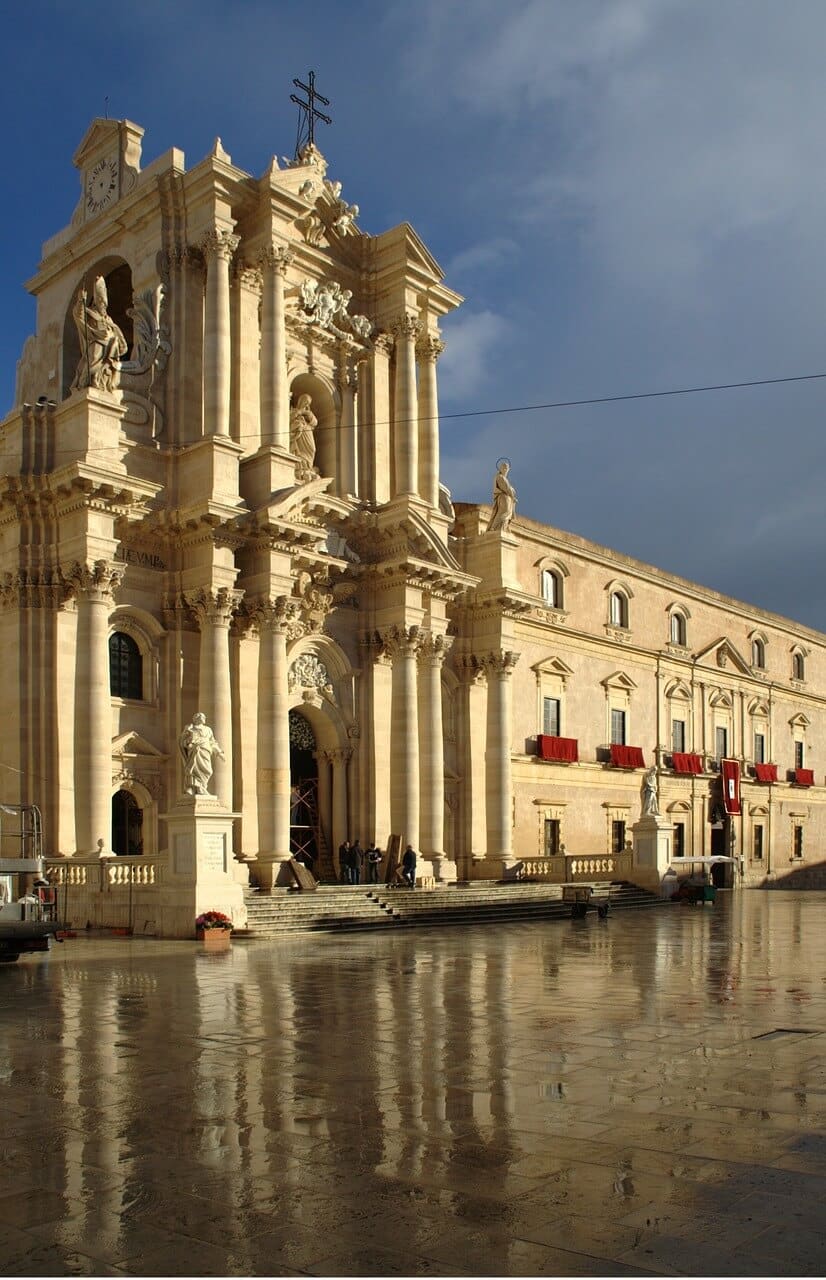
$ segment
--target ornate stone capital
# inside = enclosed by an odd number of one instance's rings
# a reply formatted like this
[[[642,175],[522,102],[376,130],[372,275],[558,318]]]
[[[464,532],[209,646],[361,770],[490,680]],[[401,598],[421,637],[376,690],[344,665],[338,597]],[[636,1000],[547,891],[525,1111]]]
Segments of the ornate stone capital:
[[[67,584],[59,570],[44,569],[42,570],[20,570],[5,573],[0,581],[0,605],[4,608],[49,608],[58,609],[62,607],[71,593],[70,584]]]
[[[373,341],[374,350],[388,358],[392,353],[395,344],[395,340],[392,334],[386,331],[382,331],[375,335]]]
[[[500,651],[486,655],[482,660],[489,675],[503,679],[509,678],[513,671],[521,655],[512,651]]]
[[[377,633],[380,642],[385,652],[391,659],[407,657],[416,657],[420,651],[424,637],[418,626],[403,627],[396,625],[384,628]]]
[[[285,245],[269,245],[259,251],[256,261],[262,271],[273,271],[283,278],[286,274],[288,268],[295,256],[292,249]]]
[[[427,362],[435,363],[445,349],[445,343],[437,336],[433,334],[428,334],[421,337],[417,343],[416,350],[420,359]]]
[[[444,635],[435,635],[431,633],[422,635],[418,654],[420,662],[424,665],[429,665],[437,668],[441,668],[453,644],[452,638]]]
[[[262,284],[263,284],[261,271],[256,267],[246,262],[239,262],[236,267],[236,279],[242,287],[260,296],[262,291]]]
[[[457,657],[455,665],[460,678],[464,683],[473,685],[483,683],[487,675],[485,660],[474,654],[464,654]]]
[[[109,604],[113,602],[114,593],[120,585],[123,575],[123,569],[103,559],[98,559],[91,565],[75,562],[63,576],[72,595]]]
[[[240,237],[227,230],[211,228],[201,240],[199,246],[207,262],[215,258],[230,262],[240,243]]]
[[[229,627],[233,614],[243,598],[243,591],[226,588],[213,589],[209,588],[199,588],[184,593],[185,601],[195,616],[201,629],[207,625]]]
[[[416,317],[405,313],[396,318],[391,325],[391,330],[398,340],[414,340],[419,336],[421,329],[420,322]]]

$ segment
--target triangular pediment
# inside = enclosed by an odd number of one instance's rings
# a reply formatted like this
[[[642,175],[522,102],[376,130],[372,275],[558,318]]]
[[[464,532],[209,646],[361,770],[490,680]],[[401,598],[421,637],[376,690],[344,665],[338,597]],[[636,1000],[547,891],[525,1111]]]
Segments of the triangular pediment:
[[[444,277],[443,270],[412,226],[405,222],[375,237],[373,243],[379,259],[379,271],[391,271],[395,265],[402,265],[427,277],[435,283],[441,283]]]
[[[751,666],[728,637],[724,636],[719,638],[695,654],[695,661],[700,664],[715,667],[722,670],[729,666],[740,674],[752,674]]]
[[[113,740],[112,747],[112,754],[164,760],[168,757],[136,731],[127,731]]]
[[[93,120],[80,143],[73,156],[73,164],[80,169],[84,169],[90,158],[108,150],[114,150],[117,145],[119,137],[119,121],[98,117]]]
[[[620,689],[626,692],[629,692],[637,688],[636,683],[627,674],[619,670],[605,678],[600,682],[604,688],[609,689],[609,688]]]
[[[561,677],[564,680],[573,673],[573,669],[559,657],[554,656],[542,660],[532,665],[531,669],[538,675],[552,675]]]

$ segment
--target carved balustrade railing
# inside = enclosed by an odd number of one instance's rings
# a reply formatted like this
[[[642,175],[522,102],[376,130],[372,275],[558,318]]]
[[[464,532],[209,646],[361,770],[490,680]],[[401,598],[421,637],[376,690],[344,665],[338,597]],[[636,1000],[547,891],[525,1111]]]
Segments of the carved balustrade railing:
[[[579,880],[612,879],[625,879],[630,877],[632,864],[632,852],[617,854],[595,855],[576,855],[570,854],[530,857],[520,859],[518,878],[555,883],[568,883]]]
[[[157,859],[141,856],[118,856],[113,858],[86,860],[74,859],[46,860],[45,876],[51,884],[59,888],[84,889],[93,892],[111,893],[131,888],[154,889],[159,883],[160,879]]]

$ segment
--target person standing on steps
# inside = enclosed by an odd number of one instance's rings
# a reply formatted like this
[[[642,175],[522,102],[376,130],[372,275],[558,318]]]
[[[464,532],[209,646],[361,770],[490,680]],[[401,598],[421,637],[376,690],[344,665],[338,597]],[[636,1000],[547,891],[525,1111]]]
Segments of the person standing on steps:
[[[350,842],[346,838],[339,847],[338,853],[339,859],[339,872],[341,883],[346,884],[351,883],[350,870]]]
[[[350,850],[350,860],[352,872],[351,881],[354,885],[359,885],[361,881],[361,876],[364,859],[364,852],[360,844],[359,838],[357,836]]]
[[[378,879],[379,867],[382,860],[381,853],[373,840],[366,853],[366,858],[369,883],[378,884]]]
[[[414,889],[416,882],[416,872],[417,856],[411,844],[408,844],[405,850],[402,861],[402,874],[410,889]]]

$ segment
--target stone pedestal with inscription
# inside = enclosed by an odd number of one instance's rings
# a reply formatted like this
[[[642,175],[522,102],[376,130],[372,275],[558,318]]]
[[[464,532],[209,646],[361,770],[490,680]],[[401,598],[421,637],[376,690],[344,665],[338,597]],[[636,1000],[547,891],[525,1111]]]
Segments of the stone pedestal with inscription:
[[[195,918],[204,911],[217,910],[230,917],[235,928],[245,928],[247,916],[242,889],[248,881],[248,868],[233,858],[232,822],[239,815],[229,812],[214,795],[186,796],[180,798],[167,814],[163,815],[168,831],[168,847],[162,869],[163,885],[160,931],[162,937],[195,938]]]
[[[672,823],[659,815],[648,814],[641,817],[633,826],[633,880],[642,887],[656,893],[660,893],[662,881],[673,858],[673,845],[674,827]]]

